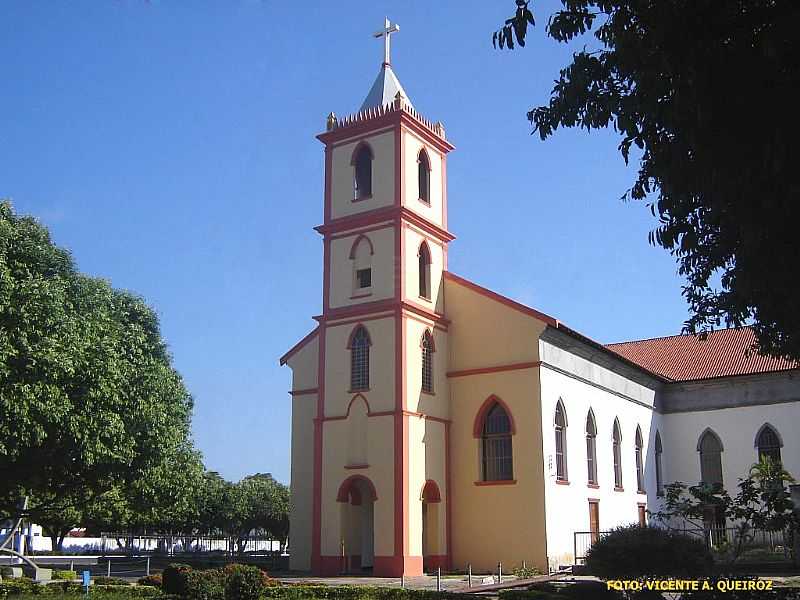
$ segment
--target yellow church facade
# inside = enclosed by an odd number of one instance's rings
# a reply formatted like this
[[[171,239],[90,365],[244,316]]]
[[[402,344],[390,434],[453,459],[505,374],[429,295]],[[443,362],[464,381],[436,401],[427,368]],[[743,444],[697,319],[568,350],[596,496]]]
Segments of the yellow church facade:
[[[327,130],[318,136],[325,148],[324,222],[316,228],[323,241],[323,299],[316,327],[279,360],[292,369],[290,566],[294,569],[325,575],[364,571],[381,576],[417,575],[436,568],[491,572],[502,562],[506,571],[525,563],[545,571],[577,560],[577,531],[587,532],[644,519],[645,510],[657,502],[666,477],[692,480],[695,454],[669,459],[669,419],[708,409],[699,420],[720,418],[718,429],[728,427],[730,405],[698,407],[691,394],[705,394],[701,378],[671,395],[664,391],[677,379],[653,366],[643,367],[645,349],[604,347],[547,316],[447,271],[448,244],[454,239],[447,225],[447,156],[453,149],[441,124],[426,120],[415,110],[389,65],[388,50],[381,71],[359,112],[346,118],[328,117]],[[773,419],[800,417],[798,379],[784,380],[796,365],[759,366],[711,374],[716,386],[744,373],[762,396],[788,414]],[[676,428],[676,435],[691,435],[697,418]],[[750,454],[741,452],[743,469]],[[729,460],[724,467],[741,468]]]

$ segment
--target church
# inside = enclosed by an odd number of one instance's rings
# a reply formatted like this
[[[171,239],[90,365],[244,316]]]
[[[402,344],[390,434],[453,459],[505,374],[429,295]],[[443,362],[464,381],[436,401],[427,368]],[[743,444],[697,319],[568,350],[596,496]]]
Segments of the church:
[[[714,331],[705,341],[686,335],[604,345],[585,336],[558,320],[448,271],[448,248],[447,155],[454,149],[441,122],[425,119],[406,94],[390,64],[389,39],[400,28],[387,22],[381,32],[385,60],[358,113],[343,117],[331,113],[319,138],[324,147],[324,219],[315,229],[323,237],[323,312],[314,318],[317,326],[279,360],[292,369],[290,567],[322,575],[365,572],[380,576],[413,576],[435,568],[491,572],[501,561],[506,572],[524,563],[546,572],[579,559],[578,537],[647,520],[647,509],[656,510],[667,482],[722,482],[730,491],[761,455],[780,459],[788,472],[800,477],[800,371],[796,363],[747,353],[755,338],[749,328]]]

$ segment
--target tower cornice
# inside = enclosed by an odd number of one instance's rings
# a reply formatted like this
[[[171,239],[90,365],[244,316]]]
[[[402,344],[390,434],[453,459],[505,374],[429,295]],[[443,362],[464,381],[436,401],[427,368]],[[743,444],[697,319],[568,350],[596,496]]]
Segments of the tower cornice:
[[[398,225],[404,222],[413,224],[435,238],[445,242],[453,241],[456,237],[448,231],[438,226],[405,206],[391,206],[334,219],[314,228],[317,232],[326,237],[331,235],[382,223],[389,225]]]
[[[327,146],[335,146],[361,136],[384,128],[389,129],[401,125],[411,130],[442,153],[448,153],[456,147],[446,140],[444,127],[441,122],[432,122],[421,115],[402,98],[396,98],[393,103],[366,109],[345,117],[338,118],[332,112],[328,119],[328,131],[315,136]]]

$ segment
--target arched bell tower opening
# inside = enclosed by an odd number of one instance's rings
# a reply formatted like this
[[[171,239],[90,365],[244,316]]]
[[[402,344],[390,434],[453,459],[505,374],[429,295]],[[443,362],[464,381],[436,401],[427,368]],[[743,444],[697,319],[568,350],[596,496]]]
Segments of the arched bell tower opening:
[[[372,570],[374,563],[374,538],[375,534],[374,519],[374,504],[377,498],[374,486],[370,480],[363,476],[358,475],[350,477],[343,482],[336,499],[340,504],[340,531],[342,564],[341,573],[355,573]]]

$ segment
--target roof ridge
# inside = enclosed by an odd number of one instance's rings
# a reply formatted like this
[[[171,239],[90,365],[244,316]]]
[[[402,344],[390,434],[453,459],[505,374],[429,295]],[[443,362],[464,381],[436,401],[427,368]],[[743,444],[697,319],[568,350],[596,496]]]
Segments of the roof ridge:
[[[682,338],[699,337],[700,334],[670,334],[672,335],[657,336],[646,338],[616,342],[605,344],[607,346],[618,346],[637,343],[667,339]],[[707,333],[711,334],[719,332],[728,331],[749,329],[753,328],[749,324],[741,327],[727,327],[713,330]]]

